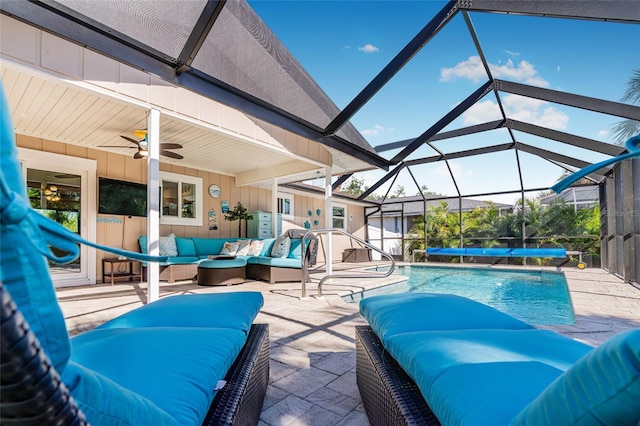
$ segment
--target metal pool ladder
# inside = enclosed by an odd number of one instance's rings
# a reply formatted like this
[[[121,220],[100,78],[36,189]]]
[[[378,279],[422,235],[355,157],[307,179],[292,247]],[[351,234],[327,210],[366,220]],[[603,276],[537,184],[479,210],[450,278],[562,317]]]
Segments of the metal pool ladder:
[[[338,233],[344,235],[368,248],[369,248],[379,253],[384,257],[390,260],[391,264],[388,271],[383,274],[337,274],[332,274],[324,276],[319,282],[318,285],[317,297],[322,297],[322,286],[326,280],[336,278],[385,278],[391,275],[395,269],[395,261],[391,255],[387,253],[354,235],[347,232],[342,229],[336,228],[320,228],[318,229],[308,230],[302,237],[303,246],[308,236],[312,234],[321,234]],[[307,297],[306,285],[307,269],[307,264],[305,260],[307,250],[302,250],[302,279],[301,283],[302,287],[301,295],[302,299]]]

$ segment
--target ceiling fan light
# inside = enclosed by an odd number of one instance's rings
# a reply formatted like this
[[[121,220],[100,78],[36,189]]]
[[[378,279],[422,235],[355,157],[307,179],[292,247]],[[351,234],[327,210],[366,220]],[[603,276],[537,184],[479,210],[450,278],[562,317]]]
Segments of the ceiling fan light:
[[[140,139],[146,139],[147,135],[147,130],[134,130],[133,132],[134,136]]]
[[[52,191],[57,191],[57,189],[58,189],[56,185],[52,185],[48,188]]]
[[[138,152],[140,153],[139,154],[143,157],[148,157],[148,151],[142,150]]]
[[[46,196],[50,196],[52,193],[53,192],[49,189],[45,189],[44,192],[44,193]]]

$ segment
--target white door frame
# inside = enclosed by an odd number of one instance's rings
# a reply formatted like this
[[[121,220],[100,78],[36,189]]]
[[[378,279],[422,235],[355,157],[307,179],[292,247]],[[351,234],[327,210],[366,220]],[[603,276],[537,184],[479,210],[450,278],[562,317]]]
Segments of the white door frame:
[[[18,157],[21,163],[22,173],[26,183],[27,169],[36,169],[75,174],[81,176],[81,205],[80,236],[85,239],[94,242],[96,241],[96,228],[97,212],[96,193],[97,171],[97,161],[41,151],[22,148],[18,148]],[[94,284],[96,283],[96,249],[85,245],[81,243],[80,248],[81,258],[80,273],[58,274],[51,275],[55,287],[61,287]]]

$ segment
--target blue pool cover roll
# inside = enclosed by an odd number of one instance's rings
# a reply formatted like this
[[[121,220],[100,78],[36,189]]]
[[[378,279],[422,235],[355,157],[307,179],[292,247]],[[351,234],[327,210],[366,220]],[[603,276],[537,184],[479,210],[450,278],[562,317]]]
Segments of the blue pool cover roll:
[[[482,256],[505,257],[534,257],[557,258],[565,258],[567,254],[565,248],[427,248],[427,255],[465,256]]]

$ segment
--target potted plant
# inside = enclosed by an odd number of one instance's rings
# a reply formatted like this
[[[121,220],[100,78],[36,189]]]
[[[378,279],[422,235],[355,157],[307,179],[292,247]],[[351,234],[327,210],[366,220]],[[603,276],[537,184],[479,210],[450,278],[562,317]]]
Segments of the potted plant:
[[[239,220],[239,230],[238,234],[241,238],[241,226],[242,220],[252,220],[253,218],[248,212],[241,202],[237,202],[233,210],[229,211],[228,213],[224,215],[225,220],[234,221]]]

